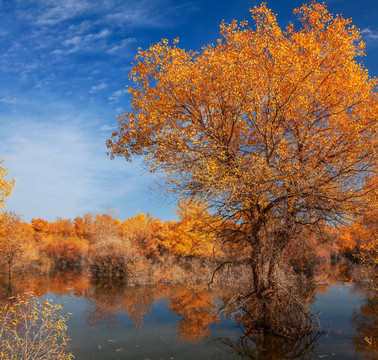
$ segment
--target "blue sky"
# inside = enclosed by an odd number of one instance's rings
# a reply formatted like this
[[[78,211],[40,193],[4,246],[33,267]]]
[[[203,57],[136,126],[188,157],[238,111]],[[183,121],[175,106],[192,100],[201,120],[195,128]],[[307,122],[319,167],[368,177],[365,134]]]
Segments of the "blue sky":
[[[73,218],[88,212],[105,212],[108,207],[113,209],[120,219],[131,217],[139,210],[165,220],[174,219],[173,205],[149,189],[155,180],[144,169],[140,159],[127,164],[123,159],[109,160],[105,143],[115,126],[116,115],[130,108],[126,88],[129,83],[127,76],[138,47],[145,48],[163,38],[173,39],[179,36],[181,48],[198,50],[207,43],[215,43],[219,35],[219,25],[223,19],[228,22],[235,18],[239,20],[250,19],[249,9],[261,2],[246,0],[219,1],[180,0],[0,0],[0,158],[4,158],[10,175],[17,178],[14,194],[7,201],[7,209],[22,215],[25,221],[38,217],[53,221],[56,217]],[[352,17],[353,23],[362,30],[367,47],[367,57],[361,59],[372,76],[378,76],[378,0],[327,0],[326,4],[332,13]],[[302,4],[303,0],[271,0],[266,3],[277,14],[280,25],[285,26],[293,17],[292,10]]]

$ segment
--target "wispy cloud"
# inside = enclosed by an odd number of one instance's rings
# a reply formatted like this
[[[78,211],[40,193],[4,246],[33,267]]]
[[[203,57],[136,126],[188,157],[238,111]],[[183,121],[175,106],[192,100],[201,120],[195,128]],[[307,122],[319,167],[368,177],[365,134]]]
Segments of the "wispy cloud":
[[[79,1],[75,0],[41,0],[37,2],[40,12],[36,18],[35,23],[38,25],[55,25],[63,21],[74,18],[82,14],[87,13],[93,9],[91,2],[83,0]]]
[[[138,46],[148,46],[157,35],[157,29],[167,30],[186,20],[185,11],[190,11],[182,1],[178,3],[174,0],[18,0],[5,2],[0,12],[0,51],[0,113],[0,157],[5,156],[10,175],[18,177],[14,193],[8,202],[8,209],[23,215],[27,221],[32,217],[40,217],[52,220],[57,216],[74,217],[88,211],[101,211],[107,206],[120,207],[125,210],[123,216],[133,216],[136,209],[151,211],[151,202],[145,191],[150,183],[150,176],[141,176],[141,167],[138,161],[128,164],[120,159],[110,160],[106,153],[105,142],[115,128],[116,113],[122,113],[127,105],[126,75],[130,69],[130,61]]]
[[[102,40],[111,35],[111,31],[107,29],[104,29],[99,32],[87,34],[83,36],[79,35],[74,36],[63,41],[63,48],[57,49],[52,52],[55,54],[69,54],[81,51],[81,52],[90,51],[93,49],[99,49],[98,44],[98,40]]]
[[[121,42],[117,43],[107,51],[108,53],[113,54],[125,49],[126,48],[131,44],[136,42],[138,40],[135,38],[126,38],[128,39],[123,39]]]
[[[104,83],[106,82],[102,82],[98,85],[92,86],[91,91],[90,89],[90,93],[93,93],[97,91],[102,90],[108,87],[108,84]]]
[[[144,0],[139,1],[125,2],[126,6],[122,6],[118,8],[118,11],[111,11],[107,13],[107,19],[111,21],[124,26],[139,27],[152,27],[163,28],[172,26],[179,18],[171,15],[178,14],[183,15],[183,14],[197,10],[193,3],[194,2],[186,1],[175,2],[167,0],[158,0],[156,1]]]
[[[105,132],[112,131],[113,131],[117,128],[114,126],[102,125],[100,128],[101,131],[107,131]]]
[[[13,97],[7,97],[3,98],[0,98],[0,103],[9,104],[13,104],[17,103],[17,98]]]
[[[376,30],[372,30],[369,28],[365,28],[362,30],[362,34],[364,38],[364,39],[372,41],[378,40],[378,31]]]
[[[90,42],[100,39],[102,39],[110,35],[112,33],[107,29],[103,29],[103,30],[97,33],[89,34],[85,36],[76,36],[70,39],[65,40],[63,44],[66,46],[84,46]]]
[[[122,89],[120,90],[114,91],[108,98],[109,101],[111,102],[115,102],[119,101],[122,96],[126,95],[127,91],[127,89]]]
[[[29,1],[12,2],[0,16],[0,30],[7,33],[6,40],[0,38],[0,68],[11,72],[22,81],[30,81],[33,85],[37,84],[36,76],[39,84],[45,80],[56,85],[54,71],[71,76],[76,73],[75,61],[83,61],[89,64],[88,71],[92,71],[94,67],[107,66],[112,63],[119,63],[120,56],[124,58],[131,58],[135,54],[137,41],[141,45],[141,40],[138,36],[139,32],[147,29],[168,28],[177,24],[179,17],[173,15],[180,14],[181,18],[185,19],[182,10],[190,11],[190,7],[186,8],[185,2],[178,5],[172,0],[158,0],[154,1],[144,0],[137,1],[129,0],[35,0]],[[96,57],[96,64],[90,62],[89,58],[78,58],[82,55]],[[22,25],[13,28],[13,23]],[[83,72],[85,67],[80,67]]]
[[[102,132],[94,135],[95,127],[92,128],[92,135],[88,129],[88,124],[83,117],[80,121],[70,122],[71,114],[55,116],[47,122],[33,119],[15,119],[19,127],[19,131],[10,133],[11,122],[4,121],[0,125],[0,132],[9,136],[1,136],[0,147],[0,153],[5,157],[10,176],[15,176],[18,180],[13,194],[7,202],[7,209],[14,210],[24,216],[25,220],[30,221],[31,217],[38,217],[53,220],[58,216],[71,218],[90,211],[104,211],[107,206],[111,206],[115,201],[131,199],[133,193],[148,185],[149,179],[141,176],[138,163],[126,164],[119,161],[111,161],[106,154],[105,140],[108,135],[103,133],[105,126],[101,127]],[[127,179],[127,186],[118,186],[123,179]]]

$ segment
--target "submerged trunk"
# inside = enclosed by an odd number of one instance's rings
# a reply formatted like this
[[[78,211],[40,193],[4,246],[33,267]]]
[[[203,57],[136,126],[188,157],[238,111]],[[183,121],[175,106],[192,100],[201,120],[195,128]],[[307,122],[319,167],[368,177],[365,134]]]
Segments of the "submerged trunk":
[[[279,266],[282,265],[282,254],[290,239],[290,235],[288,230],[283,230],[279,231],[275,231],[268,235],[263,237],[258,235],[254,235],[254,241],[252,245],[252,249],[250,261],[250,265],[253,276],[253,284],[255,293],[258,298],[263,298],[268,294],[277,290]]]
[[[255,295],[260,299],[266,297],[270,293],[274,292],[277,287],[277,270],[278,264],[273,260],[267,260],[265,263],[261,258],[259,259],[253,258],[255,259],[251,259],[251,269],[253,276],[253,283]]]

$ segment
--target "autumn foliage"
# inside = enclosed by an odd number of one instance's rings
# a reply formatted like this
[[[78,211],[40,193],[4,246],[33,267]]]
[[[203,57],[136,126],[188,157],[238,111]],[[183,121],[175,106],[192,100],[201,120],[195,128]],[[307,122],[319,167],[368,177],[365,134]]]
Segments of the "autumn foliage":
[[[187,288],[180,288],[169,295],[169,311],[175,313],[181,317],[176,327],[180,338],[185,341],[199,342],[209,335],[210,331],[210,325],[215,324],[219,322],[219,316],[215,302],[214,295],[209,289],[199,286],[193,289]]]
[[[7,169],[3,164],[3,160],[0,160],[0,212],[5,205],[6,198],[12,194],[15,181],[11,179],[7,179],[6,177],[8,173]]]
[[[66,333],[67,328],[66,323],[68,317],[58,314],[62,307],[58,305],[52,304],[50,300],[43,301],[33,294],[28,294],[22,296],[18,295],[12,302],[0,308],[0,357],[5,360],[24,359],[68,360],[75,358],[69,351],[69,339]]]
[[[30,224],[21,221],[19,217],[11,213],[4,213],[0,221],[0,261],[8,265],[10,277],[15,264],[19,264],[19,270],[36,269],[43,272],[70,271],[89,273],[98,278],[116,278],[123,281],[141,283],[161,281],[166,282],[182,281],[184,277],[179,264],[181,260],[200,258],[210,263],[210,259],[213,255],[212,246],[214,236],[204,235],[200,230],[205,226],[206,212],[198,206],[183,203],[178,211],[181,220],[163,222],[149,214],[138,213],[133,217],[122,221],[109,214],[86,214],[73,220],[58,218],[52,222],[40,218],[32,219]],[[188,269],[198,265],[194,260],[190,263],[181,264]],[[200,273],[201,265],[192,273]]]
[[[173,279],[177,263],[190,268],[189,261],[196,258],[201,265],[210,259],[221,269],[223,264],[248,265],[254,289],[261,297],[273,290],[284,271],[305,266],[323,248],[318,229],[333,234],[333,224],[342,225],[338,245],[344,253],[355,253],[364,262],[376,262],[376,198],[378,106],[377,79],[371,77],[357,57],[364,55],[364,44],[359,30],[348,19],[330,14],[325,5],[314,2],[294,10],[299,22],[281,29],[274,14],[263,4],[251,10],[253,24],[234,21],[220,26],[221,38],[213,45],[204,46],[200,52],[187,51],[179,47],[177,39],[170,45],[166,39],[138,53],[130,75],[136,86],[129,88],[132,110],[118,117],[118,128],[107,143],[111,156],[123,156],[129,161],[133,155],[142,156],[150,170],[161,175],[166,189],[178,195],[177,220],[165,222],[142,213],[122,221],[109,214],[86,214],[73,220],[59,218],[54,222],[33,218],[31,226],[16,219],[11,223],[3,220],[0,250],[6,262],[21,243],[38,251],[38,264],[53,271],[74,268],[88,270],[95,276],[115,276],[123,279],[152,278],[152,267],[168,279]],[[13,189],[13,181],[5,179],[7,168],[0,166],[0,209]],[[182,274],[176,270],[176,278]]]
[[[349,220],[370,201],[377,184],[368,182],[376,175],[377,151],[377,78],[372,78],[357,57],[364,55],[365,44],[361,39],[361,33],[348,19],[330,14],[325,5],[312,2],[293,11],[299,18],[299,26],[290,23],[284,30],[280,27],[274,14],[263,4],[250,10],[254,25],[249,26],[247,21],[220,24],[221,39],[197,52],[184,50],[178,46],[178,39],[171,46],[167,39],[138,52],[130,76],[136,85],[129,88],[132,110],[118,117],[118,128],[107,143],[111,156],[120,156],[130,161],[132,155],[142,156],[152,172],[163,174],[166,189],[185,197],[199,198],[217,219],[235,225],[222,234],[222,226],[218,234],[220,239],[239,244],[243,241],[251,246],[250,260],[255,290],[261,294],[276,283],[284,249],[306,228],[316,228],[318,223],[341,223]]]
[[[340,234],[338,240],[339,247],[342,253],[350,258],[357,259],[369,267],[374,267],[378,266],[378,189],[376,189],[369,204],[367,204],[366,208],[358,212],[353,222],[341,228]],[[378,178],[374,178],[372,182],[375,186],[378,182]]]
[[[167,235],[163,243],[170,253],[174,254],[181,257],[209,257],[213,256],[215,237],[215,232],[210,232],[208,229],[209,224],[213,222],[212,217],[206,212],[206,208],[203,205],[189,201],[181,201],[178,205],[177,214],[179,218],[179,221],[171,225],[171,230]]]

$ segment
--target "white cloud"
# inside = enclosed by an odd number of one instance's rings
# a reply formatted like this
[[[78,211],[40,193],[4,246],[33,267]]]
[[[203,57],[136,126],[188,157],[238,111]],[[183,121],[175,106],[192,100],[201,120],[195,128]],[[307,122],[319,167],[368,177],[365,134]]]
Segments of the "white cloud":
[[[134,197],[139,191],[144,192],[148,187],[150,179],[141,175],[141,168],[138,162],[131,164],[120,160],[112,161],[106,154],[105,141],[110,134],[104,133],[106,125],[100,128],[101,132],[96,132],[97,126],[90,126],[84,115],[71,113],[64,115],[53,115],[43,121],[32,119],[19,118],[4,120],[0,123],[0,151],[1,157],[5,157],[5,164],[8,168],[10,177],[16,176],[17,180],[13,195],[7,201],[7,209],[22,215],[27,222],[33,217],[53,220],[58,216],[69,218],[74,218],[88,212],[105,211],[107,206],[113,207],[120,202],[133,202],[138,201]]]
[[[67,46],[73,45],[74,46],[85,46],[89,43],[96,40],[106,38],[106,37],[111,35],[111,31],[108,30],[108,29],[104,29],[97,33],[95,33],[89,34],[85,36],[76,36],[70,39],[65,40],[63,44]]]
[[[93,93],[97,91],[102,90],[108,87],[108,86],[109,85],[104,82],[99,83],[101,84],[92,87],[90,91],[90,93]]]
[[[86,16],[92,16],[98,20],[99,15],[106,21],[118,25],[122,24],[125,25],[143,27],[167,27],[172,20],[168,21],[168,15],[172,15],[172,13],[182,13],[188,10],[193,11],[193,4],[189,2],[181,2],[177,4],[169,0],[157,0],[153,1],[147,0],[141,0],[137,1],[131,0],[125,0],[121,1],[113,0],[90,0],[37,0],[34,11],[25,14],[27,19],[39,26],[55,26],[65,21],[75,19]]]
[[[195,11],[197,10],[193,2],[183,1],[178,2],[167,0],[157,0],[153,1],[147,0],[141,0],[137,1],[130,1],[122,3],[125,6],[119,6],[116,11],[110,11],[106,14],[106,18],[113,23],[115,23],[119,26],[141,27],[145,28],[148,27],[163,28],[172,26],[178,19],[178,14],[184,17],[184,13]]]
[[[41,0],[21,1],[9,1],[2,18],[8,20],[1,31],[6,37],[1,44],[0,69],[4,78],[0,99],[0,158],[5,155],[10,174],[19,178],[14,193],[8,202],[8,209],[24,215],[27,221],[32,217],[40,217],[52,220],[57,216],[71,217],[116,204],[127,211],[139,208],[145,211],[151,211],[152,202],[148,200],[146,193],[150,180],[149,176],[141,176],[139,161],[130,164],[118,159],[111,161],[106,154],[105,142],[115,123],[115,113],[121,113],[128,94],[126,89],[121,89],[127,80],[119,75],[129,72],[129,62],[119,56],[129,55],[137,40],[143,44],[147,39],[141,36],[140,29],[165,28],[185,18],[174,0]],[[69,54],[78,54],[68,59],[63,58]]]
[[[111,31],[107,29],[104,29],[97,33],[93,33],[85,35],[77,35],[63,41],[63,46],[68,49],[57,49],[53,51],[53,54],[61,54],[65,53],[67,54],[74,53],[80,51],[86,51],[99,48],[98,43],[99,40],[102,40],[111,35]]]
[[[114,131],[116,129],[115,126],[102,125],[100,128],[101,131],[106,131],[106,132],[110,131]]]
[[[0,98],[0,103],[10,104],[14,104],[17,103],[17,99],[14,97],[9,97],[5,98]]]
[[[52,55],[62,55],[66,53],[66,52],[61,49],[56,49],[52,51]]]
[[[122,89],[120,90],[114,91],[108,98],[109,101],[111,102],[115,102],[119,101],[121,97],[127,93],[129,91],[126,89]]]
[[[35,23],[38,25],[55,25],[63,21],[74,18],[82,14],[87,13],[92,9],[91,3],[87,1],[83,0],[80,1],[76,0],[40,0],[39,4],[41,12],[37,17]]]
[[[32,1],[15,1],[6,16],[14,19],[14,24],[21,24],[8,34],[9,44],[1,49],[3,62],[16,73],[20,74],[28,64],[32,63],[38,66],[36,70],[47,74],[46,68],[58,65],[64,70],[73,62],[62,64],[64,56],[81,53],[101,54],[100,62],[117,59],[121,55],[125,57],[130,57],[134,55],[136,49],[134,49],[139,29],[166,28],[186,20],[185,13],[196,10],[187,2],[179,2],[179,4],[172,0],[138,0],[34,0]],[[24,72],[25,78],[30,79],[29,74]],[[118,57],[110,58],[112,54]],[[134,34],[135,38],[129,35]]]
[[[136,42],[138,40],[135,38],[126,38],[128,39],[124,39],[119,43],[115,45],[106,52],[113,54],[119,52],[117,51],[123,50],[129,46],[131,44]]]
[[[79,36],[76,36],[70,39],[65,40],[63,43],[65,46],[69,46],[72,45],[76,46],[82,43],[83,41],[83,37]]]
[[[378,40],[378,31],[374,30],[372,30],[369,28],[364,28],[362,31],[362,33],[363,37],[367,40],[372,40],[370,41]]]

